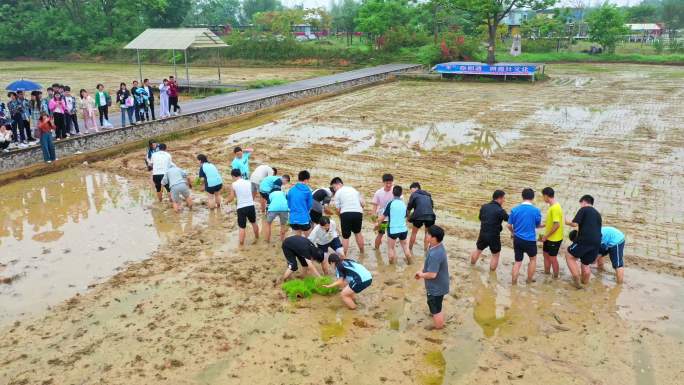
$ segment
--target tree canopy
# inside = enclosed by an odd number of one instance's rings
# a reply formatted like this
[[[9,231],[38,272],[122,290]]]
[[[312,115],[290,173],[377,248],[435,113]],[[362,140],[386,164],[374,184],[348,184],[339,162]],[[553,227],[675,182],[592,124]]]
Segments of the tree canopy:
[[[625,17],[622,11],[616,6],[605,2],[602,6],[596,9],[589,14],[587,21],[589,28],[589,37],[591,41],[599,43],[608,53],[614,52],[616,45],[623,35],[627,34],[629,31],[625,24]]]

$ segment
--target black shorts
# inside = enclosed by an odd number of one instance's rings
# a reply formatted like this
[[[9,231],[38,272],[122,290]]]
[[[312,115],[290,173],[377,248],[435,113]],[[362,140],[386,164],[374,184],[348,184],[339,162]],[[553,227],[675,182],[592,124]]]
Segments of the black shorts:
[[[404,232],[398,233],[393,234],[388,232],[388,237],[394,240],[398,239],[402,241],[405,240],[406,240],[408,232]]]
[[[311,229],[311,225],[310,223],[304,224],[294,224],[290,223],[290,227],[291,229],[296,231],[300,230],[303,231],[307,231]]]
[[[476,245],[477,249],[481,251],[486,250],[484,249],[489,248],[492,254],[498,254],[501,250],[501,245],[500,234],[492,234],[480,233]]]
[[[339,238],[340,237],[335,237],[330,243],[316,246],[324,253],[327,252],[329,248],[335,251],[343,247]]]
[[[297,260],[304,267],[308,267],[307,259],[303,257],[298,255],[292,250],[284,246],[282,246],[283,253],[287,261],[288,267],[291,271],[297,271],[298,267]]]
[[[536,241],[529,241],[520,239],[516,237],[514,240],[514,253],[516,262],[521,262],[524,258],[524,254],[527,254],[531,258],[536,257],[537,251],[537,246]]]
[[[583,265],[590,265],[594,263],[599,253],[599,247],[593,245],[589,245],[573,243],[568,247],[567,251],[573,256],[580,259]]]
[[[360,233],[362,228],[363,214],[358,212],[347,212],[340,214],[342,237],[346,239],[350,238],[351,234],[352,233],[356,234]]]
[[[372,283],[372,278],[368,280],[363,282],[356,283],[355,281],[354,283],[349,285],[353,292],[357,294],[369,287]]]
[[[315,224],[318,224],[323,215],[321,212],[310,210],[310,214],[311,222]]]
[[[210,194],[213,194],[218,192],[222,189],[223,185],[221,184],[217,184],[219,185],[208,187],[210,186],[206,186],[205,189],[205,191]]]
[[[551,256],[557,256],[562,243],[562,240],[558,241],[552,241],[546,240],[543,244],[543,252],[547,253]]]
[[[427,295],[427,302],[429,309],[430,313],[433,315],[438,314],[442,312],[442,304],[444,296],[445,295],[435,296]]]
[[[413,226],[417,228],[421,228],[423,226],[427,227],[426,228],[430,227],[435,224],[435,220],[412,220],[411,222]]]
[[[163,179],[164,175],[162,174],[158,174],[160,175],[153,175],[152,178],[157,192],[161,192],[162,185],[161,183]],[[167,183],[164,187],[168,193],[169,190],[170,192],[170,187]]]
[[[254,205],[247,206],[237,209],[237,219],[239,228],[245,229],[248,219],[250,223],[256,223],[256,211]]]

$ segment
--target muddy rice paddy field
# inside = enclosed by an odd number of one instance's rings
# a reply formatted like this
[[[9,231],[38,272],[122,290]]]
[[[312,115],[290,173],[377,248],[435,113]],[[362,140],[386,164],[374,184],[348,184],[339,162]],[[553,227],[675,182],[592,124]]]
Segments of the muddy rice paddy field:
[[[422,265],[421,247],[416,247],[417,263],[388,265],[386,249],[373,252],[371,220],[365,220],[366,253],[350,252],[374,273],[373,285],[361,294],[359,310],[347,311],[336,296],[290,302],[272,283],[286,267],[278,242],[238,247],[234,211],[208,212],[204,193],[193,192],[198,207],[176,216],[167,204],[156,204],[143,163],[144,151],[1,187],[0,245],[3,283],[0,288],[0,384],[588,384],[621,385],[682,384],[684,344],[684,212],[679,197],[684,189],[684,69],[660,66],[608,65],[555,65],[549,68],[551,80],[535,83],[450,83],[399,81],[353,92],[167,143],[176,163],[196,174],[195,154],[206,153],[227,176],[233,145],[254,146],[252,167],[265,162],[291,175],[302,169],[311,170],[313,187],[324,186],[336,175],[370,199],[384,172],[392,172],[402,187],[418,180],[434,197],[439,224],[446,228],[452,293],[444,299],[448,325],[444,331],[430,331],[423,285],[411,277]],[[575,214],[581,194],[592,193],[606,225],[618,227],[627,235],[625,285],[616,285],[613,272],[596,273],[586,289],[572,289],[565,266],[558,281],[539,273],[535,283],[510,286],[513,253],[505,236],[501,267],[490,275],[487,258],[472,268],[467,259],[477,237],[479,208],[497,187],[508,191],[506,210],[518,202],[522,187],[541,188],[552,185],[567,216]]]

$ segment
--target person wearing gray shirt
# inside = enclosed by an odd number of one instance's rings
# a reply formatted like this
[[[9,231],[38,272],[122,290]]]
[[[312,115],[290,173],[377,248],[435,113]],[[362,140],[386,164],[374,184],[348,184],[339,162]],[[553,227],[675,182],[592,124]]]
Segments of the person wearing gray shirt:
[[[416,272],[415,279],[424,278],[427,295],[427,303],[434,322],[434,329],[442,329],[444,326],[444,314],[442,310],[443,297],[449,292],[449,282],[448,261],[445,248],[442,243],[444,236],[444,231],[440,226],[432,225],[427,230],[427,237],[429,248],[425,260],[423,269]]]
[[[164,174],[161,184],[169,186],[173,204],[173,207],[176,212],[180,212],[182,199],[186,200],[187,206],[191,209],[193,203],[190,192],[191,181],[186,172],[173,164],[171,164]]]

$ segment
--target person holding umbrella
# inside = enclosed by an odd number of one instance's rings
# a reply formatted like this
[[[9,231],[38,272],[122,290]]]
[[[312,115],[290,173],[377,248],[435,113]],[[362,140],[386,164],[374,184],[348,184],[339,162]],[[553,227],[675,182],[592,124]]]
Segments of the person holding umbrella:
[[[40,84],[27,80],[22,79],[11,83],[5,89],[9,91],[8,96],[11,99],[7,106],[9,110],[11,119],[13,120],[12,129],[15,141],[21,141],[21,146],[26,146],[27,142],[34,142],[36,141],[31,134],[29,121],[31,117],[31,107],[29,101],[24,98],[24,92],[36,91],[43,88]]]

